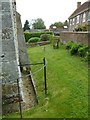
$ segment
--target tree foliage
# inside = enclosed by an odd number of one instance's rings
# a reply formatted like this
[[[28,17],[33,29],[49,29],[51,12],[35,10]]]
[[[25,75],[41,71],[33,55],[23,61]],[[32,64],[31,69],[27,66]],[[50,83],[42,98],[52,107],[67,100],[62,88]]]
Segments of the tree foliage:
[[[67,20],[64,22],[64,26],[68,26],[69,24],[69,22]]]
[[[33,28],[36,29],[46,29],[46,27],[43,20],[40,18],[36,19],[35,19],[32,25]]]
[[[61,22],[55,22],[54,25],[55,26],[58,28],[61,27],[63,27],[63,23]]]
[[[30,30],[30,27],[29,22],[30,21],[26,20],[23,28],[24,31],[29,30]]]
[[[50,25],[51,27],[55,26],[57,28],[61,28],[65,26],[66,26],[68,27],[68,23],[67,19],[64,23],[59,21],[60,22],[56,22]]]

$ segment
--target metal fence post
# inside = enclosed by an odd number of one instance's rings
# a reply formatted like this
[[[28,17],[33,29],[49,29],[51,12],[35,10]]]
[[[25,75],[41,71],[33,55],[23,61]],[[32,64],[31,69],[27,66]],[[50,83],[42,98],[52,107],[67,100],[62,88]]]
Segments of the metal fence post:
[[[45,92],[45,96],[47,93],[47,88],[46,75],[46,64],[45,57],[43,58],[44,68],[44,82]]]

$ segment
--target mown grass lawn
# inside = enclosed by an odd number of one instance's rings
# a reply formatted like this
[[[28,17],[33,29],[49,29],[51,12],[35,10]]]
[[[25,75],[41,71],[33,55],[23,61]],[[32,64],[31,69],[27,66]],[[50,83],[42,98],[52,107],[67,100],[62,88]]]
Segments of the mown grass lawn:
[[[87,118],[88,116],[88,67],[87,62],[86,62],[79,57],[75,56],[71,56],[69,52],[62,46],[61,45],[59,49],[52,49],[54,48],[50,45],[46,45],[45,47],[45,51],[43,50],[44,46],[40,46],[32,48],[28,48],[27,50],[30,60],[31,63],[42,62],[43,57],[45,57],[46,58],[48,62],[47,69],[47,82],[48,92],[46,97],[45,99],[44,90],[44,85],[43,74],[43,70],[33,75],[35,82],[39,104],[34,108],[30,110],[26,111],[23,112],[23,117],[26,118]],[[38,65],[36,66],[32,66],[32,73],[33,73],[42,67],[42,65]],[[19,115],[17,114],[13,114],[9,116],[7,117],[19,117]]]

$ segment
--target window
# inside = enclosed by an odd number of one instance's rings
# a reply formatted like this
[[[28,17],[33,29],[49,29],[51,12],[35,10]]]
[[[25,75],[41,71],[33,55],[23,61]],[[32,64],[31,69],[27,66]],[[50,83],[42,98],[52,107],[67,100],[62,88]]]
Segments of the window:
[[[72,19],[70,19],[70,27],[72,24]]]
[[[82,17],[83,19],[82,13],[79,18],[80,25],[82,22]]]
[[[73,26],[75,23],[75,18],[73,18]]]
[[[88,13],[88,21],[90,21],[90,10]]]
[[[77,25],[79,23],[80,15],[78,15],[77,18]]]
[[[84,13],[83,16],[83,22],[87,21],[86,20],[86,13]]]

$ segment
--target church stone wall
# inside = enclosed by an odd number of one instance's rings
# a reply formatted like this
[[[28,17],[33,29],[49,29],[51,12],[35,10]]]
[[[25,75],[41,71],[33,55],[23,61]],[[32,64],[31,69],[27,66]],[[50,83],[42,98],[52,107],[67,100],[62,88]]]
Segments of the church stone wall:
[[[24,40],[23,34],[22,30],[21,25],[20,17],[18,16],[16,19],[16,4],[15,0],[0,0],[0,38],[0,90],[1,94],[0,95],[0,106],[1,104],[0,110],[0,114],[5,114],[17,111],[19,111],[19,100],[17,82],[17,78],[19,81],[20,95],[22,102],[22,109],[24,109],[32,107],[37,103],[36,96],[32,80],[31,76],[23,78],[21,77],[23,74],[22,72],[21,74],[20,64],[29,63],[28,58],[26,52],[25,45],[24,41],[22,42],[20,42],[21,39]],[[29,67],[26,67],[26,74],[31,72],[28,70],[30,70]],[[26,56],[26,59],[23,59],[25,58]],[[17,27],[18,25],[18,29]],[[21,52],[22,51],[24,52]],[[24,58],[23,57],[24,55]],[[26,83],[28,84],[25,84]],[[26,89],[27,88],[29,89]]]

